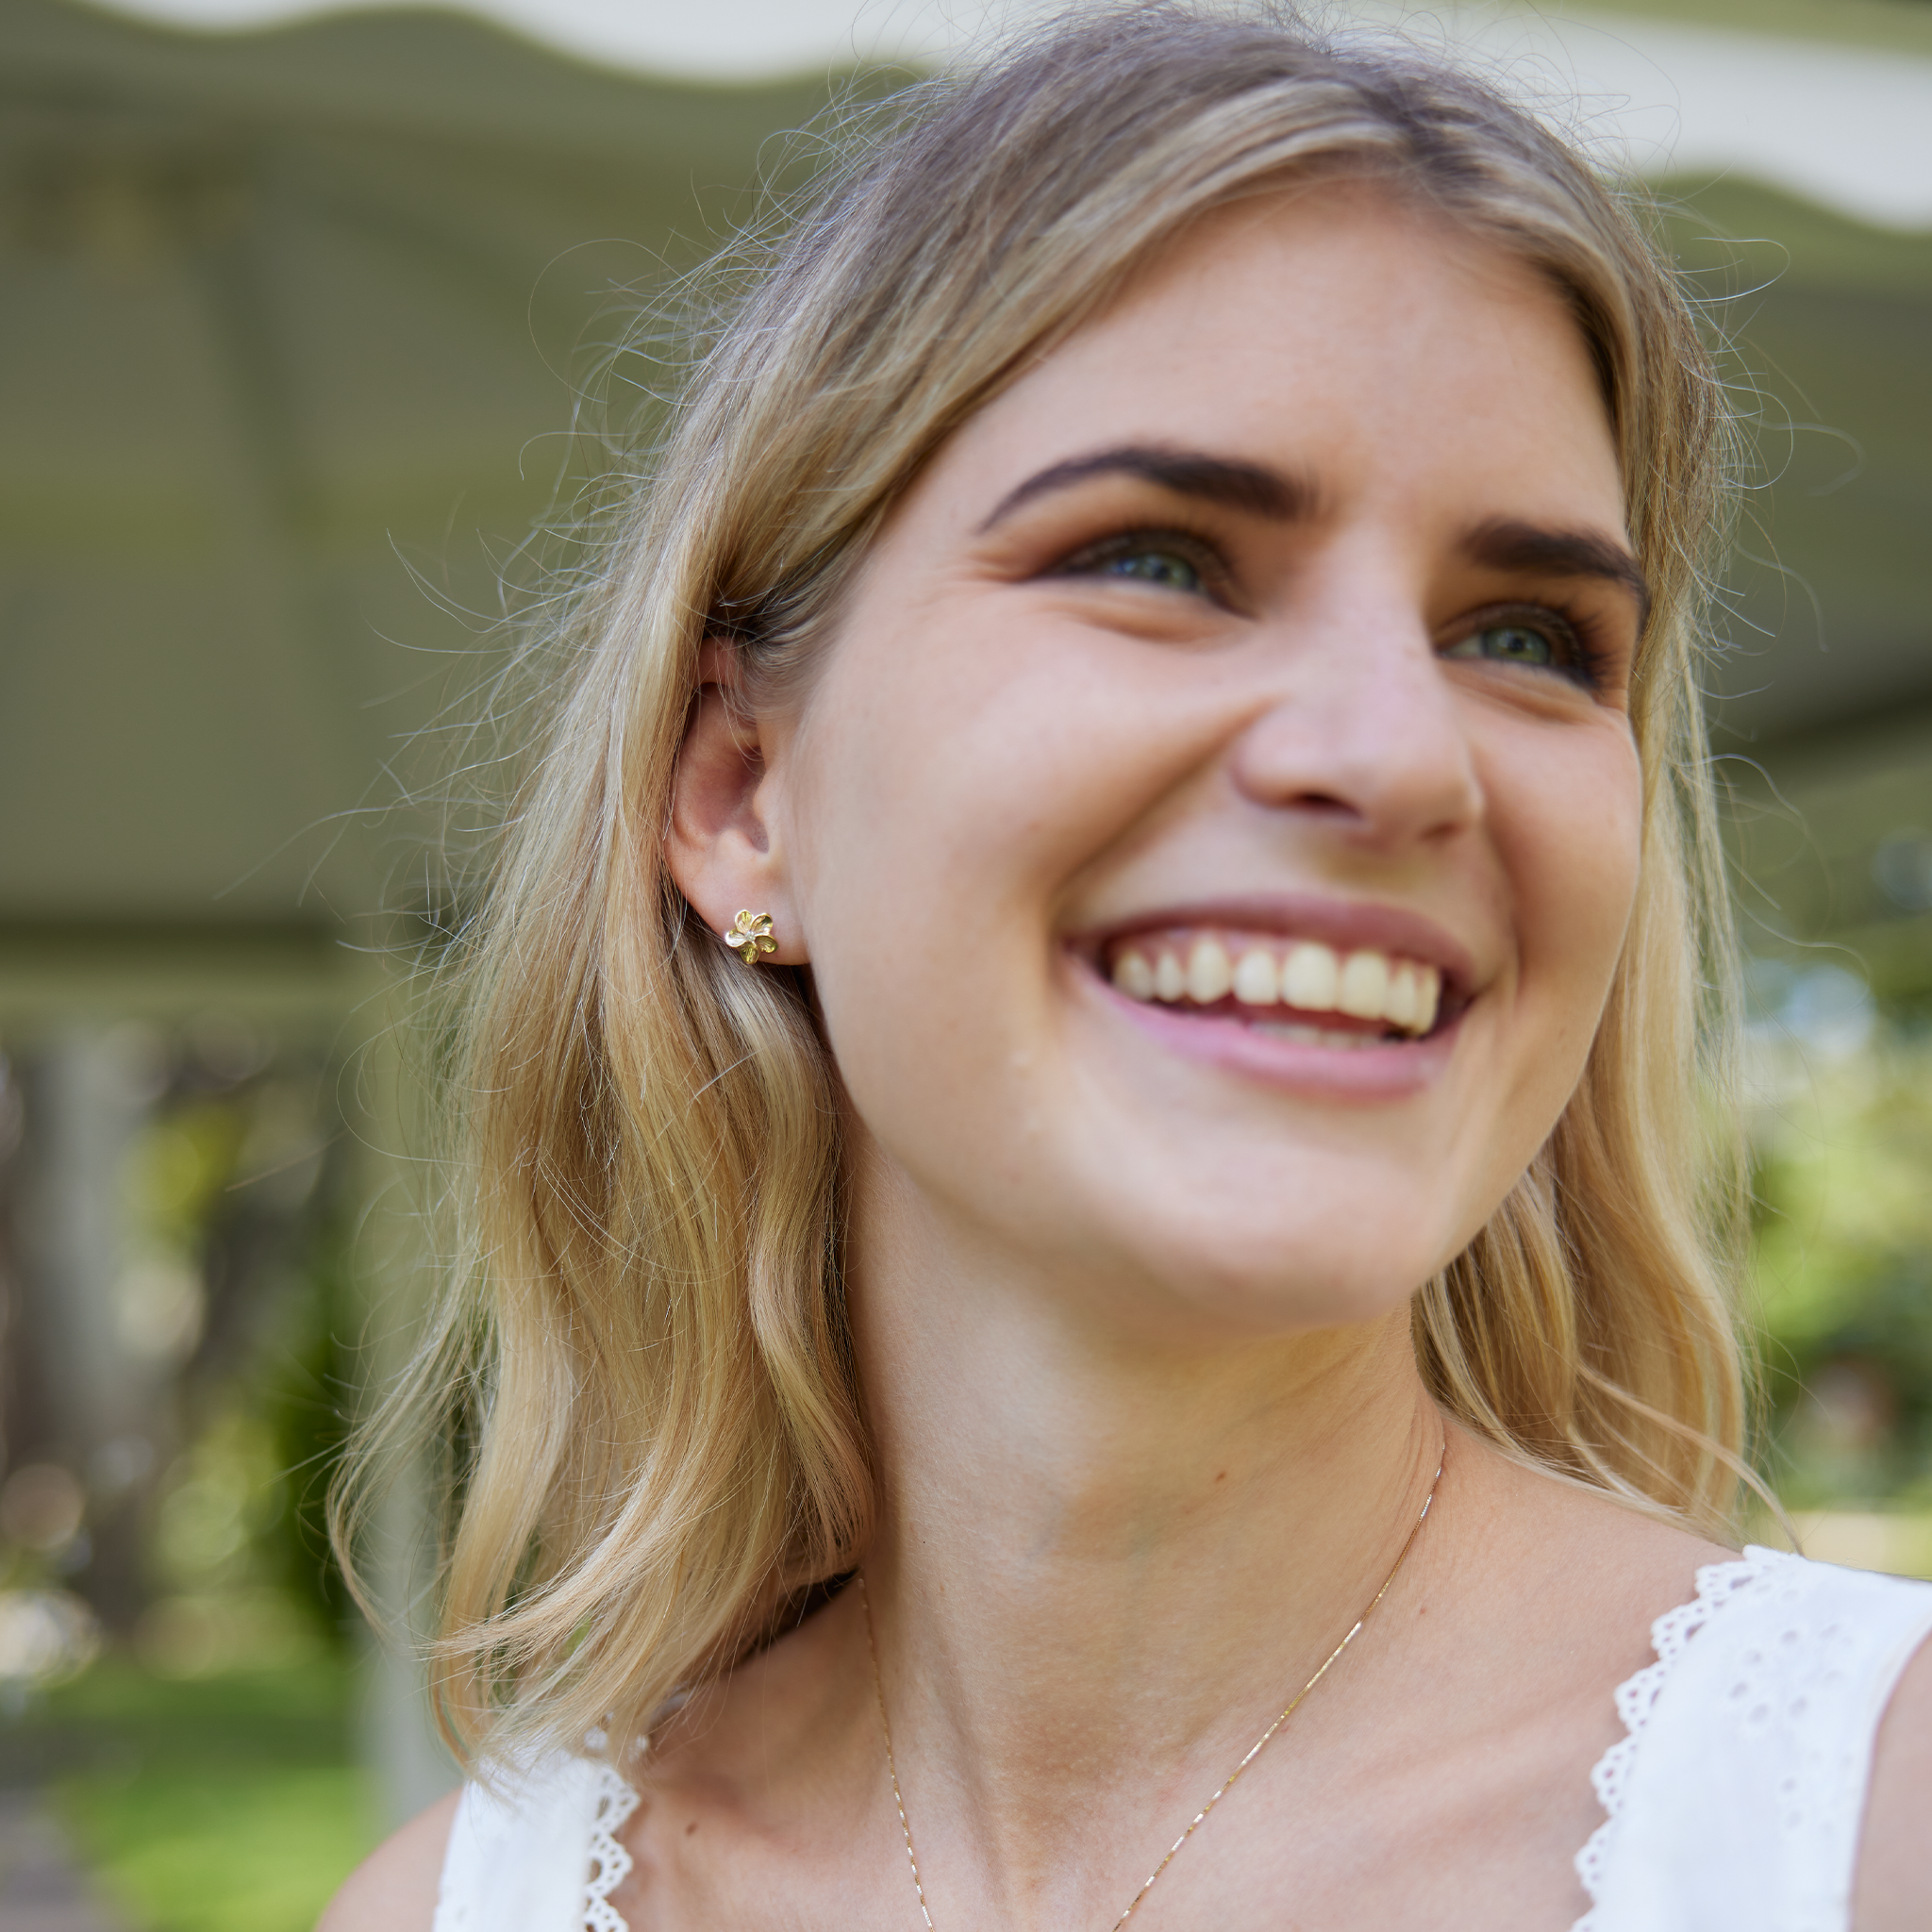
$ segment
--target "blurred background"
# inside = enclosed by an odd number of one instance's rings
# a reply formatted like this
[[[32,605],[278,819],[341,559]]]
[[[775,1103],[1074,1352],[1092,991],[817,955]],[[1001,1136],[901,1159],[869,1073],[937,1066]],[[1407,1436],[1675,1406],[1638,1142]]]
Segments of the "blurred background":
[[[320,1497],[358,1391],[391,1365],[425,1284],[409,1212],[423,1144],[391,962],[430,938],[444,899],[435,812],[412,803],[501,658],[504,617],[568,551],[541,534],[609,475],[604,426],[648,424],[653,366],[628,341],[639,305],[754,212],[756,184],[808,162],[793,133],[843,86],[885,86],[985,30],[984,8],[807,0],[498,0],[479,10],[314,12],[267,0],[153,0],[118,13],[59,0],[0,0],[0,1925],[40,1932],[299,1932],[375,1837],[450,1782],[408,1661],[371,1646],[326,1557]],[[1818,1556],[1932,1575],[1932,57],[1926,0],[1626,0],[1617,11],[1474,6],[1415,16],[1412,30],[1465,48],[1668,198],[1671,244],[1732,344],[1725,367],[1757,439],[1709,706],[1749,950],[1758,1292],[1773,1419],[1760,1460]],[[408,1546],[407,1504],[377,1550]]]

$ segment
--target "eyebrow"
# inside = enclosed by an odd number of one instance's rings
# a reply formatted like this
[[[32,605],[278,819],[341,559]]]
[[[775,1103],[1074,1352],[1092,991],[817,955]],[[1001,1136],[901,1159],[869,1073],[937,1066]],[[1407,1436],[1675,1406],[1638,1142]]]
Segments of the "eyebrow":
[[[1515,520],[1494,519],[1477,525],[1462,541],[1462,549],[1474,562],[1502,571],[1562,577],[1589,577],[1615,584],[1630,593],[1638,605],[1640,635],[1647,625],[1652,604],[1652,591],[1635,558],[1620,544],[1593,532],[1555,530]]]
[[[1124,445],[1056,463],[1027,478],[1006,494],[978,527],[983,535],[1026,502],[1104,475],[1124,475],[1149,482],[1173,493],[1282,521],[1297,521],[1313,515],[1319,497],[1311,484],[1254,462],[1148,445]]]
[[[1154,445],[1123,445],[1050,465],[1008,491],[978,527],[982,535],[1028,501],[1103,476],[1123,475],[1148,482],[1177,495],[1213,503],[1283,522],[1310,520],[1320,512],[1320,491],[1312,482],[1255,462]],[[1461,547],[1473,561],[1502,571],[1607,581],[1626,591],[1638,605],[1640,635],[1647,625],[1652,604],[1651,589],[1635,558],[1622,545],[1595,532],[1554,529],[1515,519],[1498,518],[1479,524],[1463,538]]]

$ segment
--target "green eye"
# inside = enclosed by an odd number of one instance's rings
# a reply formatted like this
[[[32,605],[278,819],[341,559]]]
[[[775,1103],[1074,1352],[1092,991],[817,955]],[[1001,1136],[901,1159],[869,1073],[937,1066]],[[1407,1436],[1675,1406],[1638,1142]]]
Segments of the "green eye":
[[[1225,572],[1212,547],[1183,533],[1155,528],[1123,530],[1081,548],[1055,566],[1049,575],[1092,578],[1141,585],[1191,597],[1218,601]]]
[[[1559,662],[1557,645],[1548,634],[1520,623],[1484,626],[1450,647],[1443,655],[1454,659],[1477,659],[1540,667],[1556,667]]]
[[[1191,560],[1174,551],[1155,547],[1142,547],[1118,553],[1102,561],[1097,575],[1144,583],[1188,593],[1199,593],[1205,587],[1202,574]]]

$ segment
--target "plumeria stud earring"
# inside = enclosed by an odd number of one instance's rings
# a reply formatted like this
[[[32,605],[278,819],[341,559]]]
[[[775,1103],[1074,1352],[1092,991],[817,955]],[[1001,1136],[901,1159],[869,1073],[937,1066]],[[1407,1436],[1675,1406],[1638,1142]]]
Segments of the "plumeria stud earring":
[[[760,954],[770,955],[777,951],[777,942],[772,935],[773,915],[741,910],[736,916],[735,924],[724,936],[724,942],[738,953],[746,965],[756,965]]]

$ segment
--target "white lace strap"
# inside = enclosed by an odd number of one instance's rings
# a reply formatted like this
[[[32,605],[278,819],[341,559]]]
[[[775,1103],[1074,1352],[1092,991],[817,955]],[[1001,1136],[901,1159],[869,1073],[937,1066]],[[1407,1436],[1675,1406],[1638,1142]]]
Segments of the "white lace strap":
[[[608,1903],[609,1894],[632,1870],[633,1860],[617,1835],[639,1803],[637,1792],[605,1763],[595,1765],[594,1801],[590,1840],[590,1862],[583,1920],[587,1932],[629,1932],[624,1920]]]
[[[1754,1546],[1740,1559],[1700,1571],[1696,1599],[1662,1616],[1652,1628],[1657,1660],[1619,1688],[1616,1706],[1628,1732],[1598,1763],[1592,1780],[1607,1816],[1575,1862],[1592,1907],[1574,1932],[1847,1932],[1858,1836],[1877,1726],[1902,1669],[1932,1626],[1932,1586],[1809,1561]]]
[[[630,1871],[632,1861],[616,1836],[638,1803],[637,1795],[605,1762],[558,1755],[491,1790],[473,1783],[462,1793],[446,1851],[432,1932],[627,1932],[624,1922],[608,1902],[610,1893]]]

